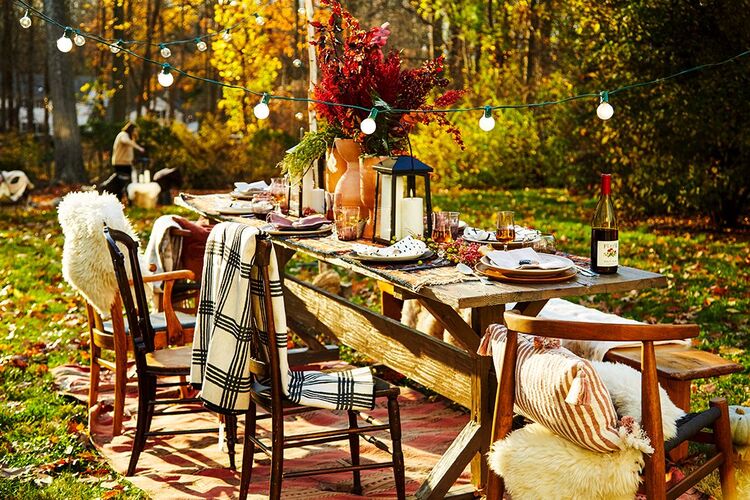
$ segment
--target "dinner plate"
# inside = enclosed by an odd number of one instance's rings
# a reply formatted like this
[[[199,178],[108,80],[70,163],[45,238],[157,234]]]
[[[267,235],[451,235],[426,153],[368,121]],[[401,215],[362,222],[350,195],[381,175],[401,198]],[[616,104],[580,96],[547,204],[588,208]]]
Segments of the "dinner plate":
[[[316,229],[308,230],[299,229],[289,230],[277,230],[274,226],[269,224],[261,229],[267,233],[274,236],[307,236],[322,235],[331,232],[333,228],[332,224],[325,225]]]
[[[576,266],[570,259],[555,255],[540,253],[538,254],[540,263],[547,263],[552,262],[559,263],[560,267],[552,269],[528,269],[506,268],[496,265],[491,261],[487,255],[483,256],[479,261],[489,268],[497,270],[506,276],[531,277],[550,277],[559,275],[572,269]]]
[[[369,255],[361,255],[354,253],[349,254],[348,257],[363,262],[379,262],[383,263],[400,262],[407,262],[431,258],[435,254],[430,249],[421,255],[417,256],[410,255],[404,256],[391,256]]]
[[[234,199],[243,200],[249,200],[247,201],[253,200],[255,196],[260,195],[258,194],[263,193],[266,191],[256,190],[244,192],[240,192],[235,190],[228,194]]]
[[[215,210],[220,214],[225,215],[237,215],[260,214],[266,214],[274,208],[264,209],[257,205],[249,204],[241,204],[237,203],[236,206],[230,206],[220,207]]]
[[[541,239],[538,233],[532,235],[530,234],[522,239],[518,239],[512,242],[504,243],[499,242],[495,239],[485,240],[478,239],[466,236],[467,235],[462,236],[465,241],[474,243],[491,245],[495,249],[513,249],[529,247]]]
[[[475,266],[475,271],[479,274],[493,280],[510,283],[523,284],[538,284],[563,282],[571,279],[575,277],[577,273],[575,269],[569,269],[559,274],[551,276],[529,276],[507,275],[494,268],[488,266],[481,261]]]
[[[286,233],[293,231],[303,231],[307,232],[316,230],[327,224],[331,223],[327,221],[300,227],[293,226],[287,226],[276,228],[276,230]]]

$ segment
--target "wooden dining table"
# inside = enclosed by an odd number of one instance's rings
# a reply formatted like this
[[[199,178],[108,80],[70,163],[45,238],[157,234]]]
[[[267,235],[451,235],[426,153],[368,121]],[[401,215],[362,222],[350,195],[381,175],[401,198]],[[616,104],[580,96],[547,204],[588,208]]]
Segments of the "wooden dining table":
[[[485,454],[489,451],[496,382],[491,366],[491,358],[476,354],[481,338],[489,324],[502,322],[507,303],[526,315],[537,315],[549,299],[627,291],[666,286],[666,278],[659,274],[623,266],[615,274],[590,277],[577,274],[575,278],[565,282],[536,284],[481,283],[477,278],[464,276],[454,283],[421,286],[417,289],[388,278],[388,273],[371,265],[348,258],[345,250],[351,242],[330,242],[342,251],[332,252],[318,251],[306,238],[272,235],[281,269],[295,253],[306,255],[326,264],[339,267],[376,280],[381,292],[381,311],[375,311],[289,275],[284,278],[286,308],[290,328],[308,347],[300,356],[299,361],[309,362],[329,359],[337,354],[318,339],[322,337],[350,347],[469,410],[470,419],[432,469],[416,493],[418,499],[471,498],[487,484],[488,470]],[[449,343],[400,323],[401,306],[406,299],[415,299],[444,327],[455,342]],[[217,197],[181,195],[175,202],[209,219],[238,222],[258,227],[267,226],[265,221],[253,218],[222,215],[212,207],[217,206]],[[471,485],[454,488],[454,484],[470,463],[471,467]],[[335,239],[335,234],[315,237]],[[468,310],[469,314],[461,314],[459,310]]]

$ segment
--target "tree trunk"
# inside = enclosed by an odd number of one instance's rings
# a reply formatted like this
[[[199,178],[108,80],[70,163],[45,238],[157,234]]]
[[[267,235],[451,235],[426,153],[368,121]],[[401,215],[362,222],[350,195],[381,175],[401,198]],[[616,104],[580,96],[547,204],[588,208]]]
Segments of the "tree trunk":
[[[0,99],[1,103],[0,114],[0,130],[7,130],[16,128],[17,124],[17,115],[14,88],[14,73],[15,69],[13,36],[14,28],[18,25],[14,18],[14,2],[11,0],[2,0],[3,22],[2,36],[0,39]]]
[[[127,89],[125,86],[125,64],[123,52],[112,55],[113,63],[113,80],[112,82],[114,93],[110,101],[109,111],[111,120],[115,122],[124,122],[126,119],[127,109]],[[124,14],[123,0],[115,0],[113,8],[113,24],[114,28],[113,32],[115,40],[124,38],[124,31],[122,27],[125,21]]]
[[[54,149],[55,169],[55,178],[67,184],[88,182],[87,176],[83,164],[80,134],[77,122],[74,82],[75,74],[72,67],[73,54],[63,54],[57,50],[56,41],[61,33],[59,28],[51,24],[47,24],[47,44],[48,66],[50,85],[50,95],[53,106]],[[45,12],[51,17],[58,20],[69,21],[67,0],[44,0]]]

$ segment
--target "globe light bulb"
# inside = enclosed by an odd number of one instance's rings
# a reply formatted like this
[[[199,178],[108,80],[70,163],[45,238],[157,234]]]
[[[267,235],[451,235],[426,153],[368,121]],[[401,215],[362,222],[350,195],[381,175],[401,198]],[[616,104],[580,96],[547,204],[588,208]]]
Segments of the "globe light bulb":
[[[232,39],[232,35],[228,29],[227,29],[222,36],[222,39],[226,42],[230,42]]]
[[[298,59],[294,59],[292,63],[294,67],[298,67],[297,68],[301,67],[303,63],[302,62],[301,60],[297,58]]]
[[[304,114],[302,112],[298,112],[295,114],[295,118],[300,121],[303,121],[304,118]]]
[[[73,41],[65,34],[59,38],[56,43],[57,47],[61,52],[66,53],[70,52],[73,46]]]
[[[76,46],[80,47],[84,45],[85,45],[86,41],[85,37],[79,33],[78,33],[73,37],[73,41]]]
[[[255,21],[257,25],[261,26],[265,24],[265,18],[259,15],[256,15]]]
[[[599,105],[596,112],[598,117],[603,120],[608,120],[612,117],[614,112],[613,107],[606,101],[602,101]]]
[[[299,7],[297,11],[297,12],[300,16],[304,16],[306,15],[306,11],[305,7]]]
[[[160,45],[160,53],[163,58],[168,58],[170,57],[172,53],[169,47],[165,46],[166,45]]]
[[[19,22],[22,27],[22,28],[27,29],[31,27],[32,21],[29,15],[27,10],[22,18],[19,19]]]
[[[202,52],[206,51],[208,47],[205,41],[202,40],[198,40],[196,43],[196,48],[197,46],[198,51]]]
[[[112,54],[116,54],[120,52],[121,48],[119,44],[120,44],[120,41],[118,40],[119,41],[112,45],[110,45],[110,50]]]
[[[488,132],[494,129],[495,125],[495,120],[492,115],[492,108],[489,106],[485,106],[483,115],[479,121],[479,126],[482,131]]]
[[[376,108],[373,108],[367,118],[363,120],[360,125],[360,129],[364,134],[369,135],[373,134],[377,130],[377,125],[375,121],[378,111]]]
[[[270,96],[268,94],[264,94],[262,98],[260,103],[255,106],[253,111],[256,118],[260,120],[263,120],[268,118],[270,114],[270,110],[268,104],[270,100]]]
[[[164,87],[170,87],[174,82],[174,76],[171,74],[169,65],[165,65],[160,73],[159,73],[157,78],[160,85]]]

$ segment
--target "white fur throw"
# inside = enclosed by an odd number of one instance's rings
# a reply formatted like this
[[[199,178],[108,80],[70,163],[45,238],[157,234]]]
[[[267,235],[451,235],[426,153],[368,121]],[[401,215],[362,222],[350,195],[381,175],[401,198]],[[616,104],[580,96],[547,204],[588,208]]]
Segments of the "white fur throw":
[[[618,363],[592,361],[592,364],[609,392],[618,416],[632,416],[638,423],[642,425],[641,404],[641,373],[631,367]],[[664,438],[665,441],[676,436],[677,430],[676,421],[685,415],[685,412],[673,403],[664,389],[659,385]]]
[[[112,228],[125,232],[137,240],[137,236],[125,214],[121,203],[114,195],[106,193],[101,195],[96,192],[73,192],[64,197],[58,207],[58,218],[65,240],[63,250],[62,270],[64,279],[75,289],[102,315],[108,316],[117,290],[117,282],[115,277],[111,258],[103,232],[104,224]]]
[[[495,442],[487,457],[490,468],[503,477],[507,489],[514,500],[569,499],[633,500],[640,482],[640,472],[644,464],[643,455],[638,449],[629,447],[612,453],[599,453],[584,449],[553,433],[540,424],[534,423],[513,432],[506,439]]]

